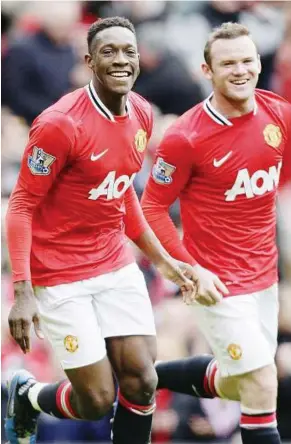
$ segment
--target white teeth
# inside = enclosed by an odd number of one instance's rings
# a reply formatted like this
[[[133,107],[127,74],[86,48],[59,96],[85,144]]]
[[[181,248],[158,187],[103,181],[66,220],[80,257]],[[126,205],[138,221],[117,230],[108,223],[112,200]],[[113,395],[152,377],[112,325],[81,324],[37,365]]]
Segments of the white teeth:
[[[129,77],[129,73],[127,72],[114,72],[109,74],[112,76],[115,77]]]
[[[242,85],[248,82],[246,81],[248,80],[243,80],[239,81],[234,81],[232,82],[233,84]]]

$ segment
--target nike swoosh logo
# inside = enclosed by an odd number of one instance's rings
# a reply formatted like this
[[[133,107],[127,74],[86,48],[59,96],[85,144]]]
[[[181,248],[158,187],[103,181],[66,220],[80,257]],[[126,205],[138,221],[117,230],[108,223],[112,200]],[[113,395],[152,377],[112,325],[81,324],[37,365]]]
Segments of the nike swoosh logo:
[[[98,155],[94,155],[92,152],[91,156],[91,161],[95,161],[101,158],[108,150],[107,148],[106,150],[105,150],[99,154]]]
[[[231,151],[227,153],[224,157],[219,160],[214,159],[213,162],[214,167],[219,167],[225,163],[231,155],[232,153],[232,151]]]

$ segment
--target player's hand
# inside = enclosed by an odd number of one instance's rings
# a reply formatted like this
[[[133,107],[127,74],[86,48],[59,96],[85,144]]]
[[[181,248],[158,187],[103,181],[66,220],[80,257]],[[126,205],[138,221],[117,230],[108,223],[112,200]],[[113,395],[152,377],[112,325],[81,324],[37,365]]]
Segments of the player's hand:
[[[42,340],[44,336],[40,328],[40,321],[36,303],[34,294],[31,283],[30,281],[22,281],[14,284],[14,290],[15,300],[8,317],[10,332],[12,336],[25,354],[30,351],[31,346],[30,339],[31,324],[33,323],[36,335]]]
[[[194,269],[190,264],[179,261],[176,261],[179,267],[182,271],[185,277],[192,281],[194,285],[195,289],[195,291],[189,292],[185,292],[181,295],[183,295],[183,302],[187,305],[191,305],[197,299],[199,287],[199,280],[197,275]]]
[[[225,285],[215,274],[203,267],[198,264],[196,264],[193,268],[195,275],[198,280],[198,290],[196,298],[196,301],[202,305],[210,306],[215,304],[219,302],[223,299],[223,295],[228,295],[229,291]]]
[[[160,263],[156,264],[157,268],[163,277],[171,281],[180,287],[183,297],[187,299],[193,299],[195,296],[198,290],[196,282],[193,281],[187,277],[181,267],[179,262],[172,258],[167,258]]]

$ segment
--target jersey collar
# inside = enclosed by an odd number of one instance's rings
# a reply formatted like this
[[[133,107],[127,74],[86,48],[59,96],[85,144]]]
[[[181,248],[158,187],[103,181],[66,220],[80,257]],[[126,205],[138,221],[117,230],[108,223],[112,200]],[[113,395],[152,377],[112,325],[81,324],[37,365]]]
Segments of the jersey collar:
[[[113,122],[117,122],[113,114],[112,113],[105,105],[98,96],[98,95],[93,85],[93,81],[91,80],[89,84],[85,86],[85,88],[90,99],[93,105],[98,112],[105,118]],[[128,99],[127,98],[126,107],[126,112],[129,116],[130,118],[130,103]]]
[[[210,101],[213,95],[213,91],[204,101],[203,103],[203,107],[204,111],[208,114],[210,118],[220,125],[231,126],[233,126],[233,123],[215,109],[212,105]],[[256,100],[254,98],[254,107],[253,114],[256,115],[258,107],[257,106]]]

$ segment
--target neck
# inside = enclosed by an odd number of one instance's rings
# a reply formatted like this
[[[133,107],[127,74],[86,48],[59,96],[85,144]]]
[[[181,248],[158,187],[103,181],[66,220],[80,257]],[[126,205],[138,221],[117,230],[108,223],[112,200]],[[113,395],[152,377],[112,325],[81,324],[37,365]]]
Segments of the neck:
[[[94,76],[93,80],[93,84],[94,88],[100,99],[104,104],[111,112],[114,115],[118,116],[122,116],[126,115],[126,106],[127,94],[125,95],[113,94],[103,90],[100,84]]]
[[[232,118],[239,117],[246,114],[250,113],[254,108],[255,104],[255,100],[254,95],[247,99],[248,100],[237,102],[239,101],[229,99],[214,91],[214,93],[211,99],[211,103],[214,108],[222,115],[227,118]]]

